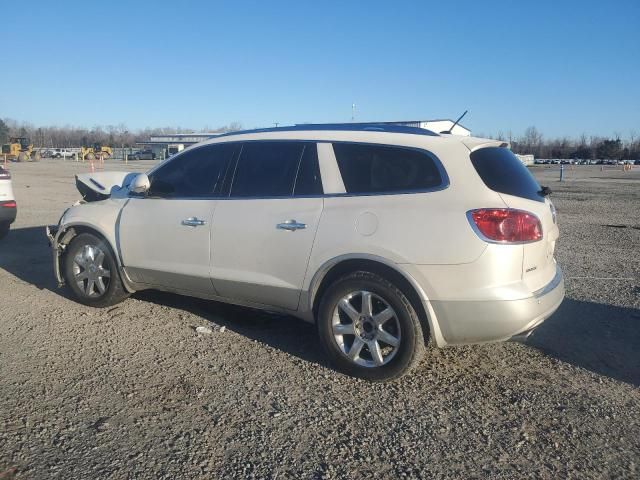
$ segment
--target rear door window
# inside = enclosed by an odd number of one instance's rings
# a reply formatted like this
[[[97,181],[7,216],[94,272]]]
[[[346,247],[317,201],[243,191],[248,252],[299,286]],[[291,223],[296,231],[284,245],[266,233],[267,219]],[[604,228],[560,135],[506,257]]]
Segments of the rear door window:
[[[504,147],[485,147],[470,153],[471,161],[475,169],[487,187],[497,192],[537,201],[544,202],[544,197],[540,193],[541,187],[523,163],[508,149]]]
[[[323,194],[323,189],[319,167],[317,149],[316,143],[307,143],[305,147],[300,163],[294,189],[294,196],[310,196]]]
[[[378,193],[396,193],[429,190],[443,185],[443,178],[434,158],[424,151],[399,147],[367,144],[334,143],[333,146],[336,158],[347,193],[359,194]]]
[[[258,141],[244,143],[240,157],[238,161],[231,189],[231,197],[269,197],[292,196],[300,162],[305,146],[302,142]]]

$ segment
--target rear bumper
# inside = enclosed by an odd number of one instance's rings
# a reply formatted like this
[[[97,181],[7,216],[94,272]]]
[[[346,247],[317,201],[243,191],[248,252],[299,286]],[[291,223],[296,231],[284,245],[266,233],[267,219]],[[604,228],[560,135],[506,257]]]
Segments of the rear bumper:
[[[463,301],[431,301],[430,303],[445,344],[467,344],[500,341],[527,336],[559,307],[564,298],[565,291],[563,274],[560,267],[556,265],[556,273],[551,282],[541,289],[533,293],[531,297],[517,300]]]
[[[11,224],[15,221],[17,214],[17,207],[6,207],[2,206],[2,202],[0,202],[0,223],[7,223]]]

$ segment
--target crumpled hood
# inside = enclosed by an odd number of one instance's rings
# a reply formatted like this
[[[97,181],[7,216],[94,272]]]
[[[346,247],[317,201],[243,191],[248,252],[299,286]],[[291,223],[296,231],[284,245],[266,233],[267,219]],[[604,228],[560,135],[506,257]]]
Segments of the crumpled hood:
[[[127,187],[138,174],[134,172],[95,172],[76,175],[76,186],[85,201],[90,202],[102,200],[109,198],[113,193]]]

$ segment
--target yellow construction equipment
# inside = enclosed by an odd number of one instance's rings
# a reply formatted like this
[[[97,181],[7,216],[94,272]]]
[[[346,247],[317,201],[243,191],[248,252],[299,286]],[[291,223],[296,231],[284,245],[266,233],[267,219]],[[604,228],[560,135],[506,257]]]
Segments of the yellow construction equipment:
[[[93,160],[97,158],[100,159],[107,159],[112,156],[112,148],[108,146],[104,146],[99,143],[95,143],[90,147],[81,147],[81,155],[84,160]]]
[[[6,157],[8,160],[12,160],[17,162],[28,161],[39,161],[41,158],[40,151],[33,151],[33,146],[27,137],[10,137],[9,143],[2,145],[2,155]]]

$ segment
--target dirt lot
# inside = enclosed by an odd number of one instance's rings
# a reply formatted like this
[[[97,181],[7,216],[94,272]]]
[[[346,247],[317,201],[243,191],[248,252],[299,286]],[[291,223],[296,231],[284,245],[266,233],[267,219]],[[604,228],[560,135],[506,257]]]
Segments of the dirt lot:
[[[390,385],[370,384],[340,375],[327,366],[311,326],[292,319],[161,293],[139,293],[116,308],[95,310],[76,303],[55,286],[43,226],[57,221],[64,208],[78,198],[72,174],[89,169],[85,164],[48,160],[35,164],[11,164],[20,216],[9,236],[0,243],[0,479],[13,478],[359,478],[639,478],[640,470],[640,167],[629,173],[597,167],[568,167],[563,184],[558,183],[558,169],[535,168],[536,177],[553,189],[562,235],[556,254],[566,273],[567,297],[560,309],[525,344],[509,343],[429,351],[421,367],[409,377]],[[196,335],[195,326],[212,326],[212,335]],[[141,171],[153,162],[138,162],[128,166]],[[121,170],[123,166],[114,162],[105,168]]]

